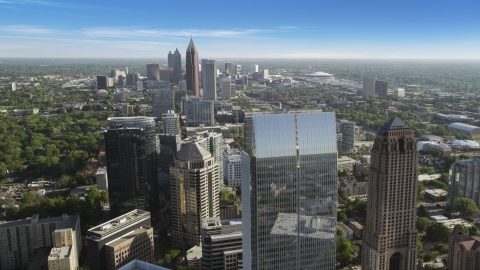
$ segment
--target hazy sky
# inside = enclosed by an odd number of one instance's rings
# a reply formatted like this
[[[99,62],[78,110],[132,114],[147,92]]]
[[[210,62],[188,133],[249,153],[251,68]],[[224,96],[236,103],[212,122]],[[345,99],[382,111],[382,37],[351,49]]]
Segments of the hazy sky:
[[[192,34],[201,58],[381,58],[480,59],[480,1],[383,0],[379,1],[359,0],[325,0],[271,1],[265,0],[239,1],[121,0],[0,0],[0,57],[84,57],[115,58],[165,58],[169,50],[173,51],[178,47],[183,56]]]

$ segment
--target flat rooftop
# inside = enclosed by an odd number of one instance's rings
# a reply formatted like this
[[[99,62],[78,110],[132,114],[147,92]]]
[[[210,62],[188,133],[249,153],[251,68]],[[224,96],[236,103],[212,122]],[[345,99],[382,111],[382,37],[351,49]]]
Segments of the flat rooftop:
[[[48,258],[48,261],[62,260],[63,259],[69,258],[72,246],[67,246],[65,247],[61,247],[55,248],[57,247],[52,248],[52,249]]]
[[[279,213],[276,221],[271,231],[271,235],[289,235],[297,237],[299,235],[303,237],[309,238],[326,239],[334,239],[335,235],[336,225],[335,219],[328,217],[316,217],[303,215],[299,215],[294,213]]]
[[[109,221],[108,221],[88,230],[87,235],[88,233],[88,238],[93,239],[95,238],[100,239],[111,234],[124,229],[132,225],[150,218],[150,212],[142,210],[136,209]]]
[[[124,242],[132,240],[137,237],[142,235],[143,234],[148,234],[148,231],[153,229],[150,228],[152,227],[142,227],[134,230],[126,233],[126,234],[107,243],[104,245],[107,246],[114,247]]]

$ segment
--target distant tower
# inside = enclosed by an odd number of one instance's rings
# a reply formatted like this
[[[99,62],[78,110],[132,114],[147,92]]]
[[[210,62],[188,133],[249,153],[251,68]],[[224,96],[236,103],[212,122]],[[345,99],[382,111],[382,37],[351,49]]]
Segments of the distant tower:
[[[387,82],[383,81],[376,81],[375,84],[375,94],[378,96],[387,96],[387,90],[388,92],[387,86]]]
[[[160,80],[160,69],[159,64],[147,64],[147,80],[153,80],[157,81]]]
[[[186,72],[187,90],[193,91],[194,96],[200,96],[199,83],[199,72],[198,53],[192,39],[191,39],[186,51]]]
[[[231,98],[231,80],[228,78],[222,78],[220,81],[220,87],[223,101]]]
[[[172,110],[173,112],[175,109],[175,94],[174,90],[168,89],[161,89],[163,90],[158,90],[154,92],[152,97],[153,105],[152,103],[153,116],[157,118],[157,120],[162,120],[162,116],[168,111]]]
[[[251,73],[258,72],[258,65],[254,64],[252,65],[251,66],[251,72],[250,70]]]
[[[229,76],[233,75],[232,70],[232,63],[225,63],[225,74]]]
[[[371,96],[371,97],[375,96],[375,77],[370,75],[365,75],[363,78],[363,92],[362,92],[364,97]]]
[[[416,141],[412,131],[400,118],[395,117],[383,125],[377,134],[371,152],[371,162],[369,176],[367,211],[367,217],[363,232],[363,242],[362,269],[369,270],[385,270],[394,269],[405,270],[416,269],[417,255],[417,242],[418,232],[416,228],[417,186],[417,171],[418,153],[416,147]]]
[[[202,219],[213,217],[219,217],[220,212],[219,207],[219,196],[218,165],[209,151],[196,142],[193,142],[183,145],[176,155],[175,165],[170,168],[170,180],[172,212],[172,231],[173,245],[177,247],[189,247],[201,244],[201,237]]]
[[[214,60],[202,59],[201,64],[202,62],[202,80],[203,96],[204,100],[217,100],[216,85],[216,61]]]
[[[128,66],[126,66],[126,70],[125,73],[128,74]]]
[[[173,79],[172,83],[178,84],[183,78],[182,77],[182,70],[181,55],[177,47],[175,51],[173,54],[169,51],[168,58],[168,68],[174,69],[173,70]]]

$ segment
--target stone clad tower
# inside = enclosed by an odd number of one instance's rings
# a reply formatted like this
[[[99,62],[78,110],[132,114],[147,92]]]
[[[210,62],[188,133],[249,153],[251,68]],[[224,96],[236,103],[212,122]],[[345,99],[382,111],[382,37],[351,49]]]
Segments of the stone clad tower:
[[[418,233],[415,226],[416,220],[417,185],[417,167],[418,153],[416,149],[416,144],[413,132],[400,118],[395,117],[382,126],[376,137],[371,154],[371,163],[369,175],[367,218],[363,233],[362,269],[369,270],[409,270],[416,269],[417,255],[417,241]]]
[[[186,51],[186,74],[187,90],[188,90],[192,91],[195,96],[200,96],[199,83],[199,70],[198,53],[192,39],[191,39]]]

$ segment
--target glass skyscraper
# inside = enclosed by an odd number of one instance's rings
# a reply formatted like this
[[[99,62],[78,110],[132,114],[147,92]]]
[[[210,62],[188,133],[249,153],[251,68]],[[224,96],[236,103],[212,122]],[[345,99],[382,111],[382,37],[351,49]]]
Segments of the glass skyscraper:
[[[286,114],[256,114],[247,116],[245,122],[245,143],[242,155],[243,248],[245,269],[274,269],[278,270],[305,269],[335,269],[335,243],[337,187],[337,163],[336,126],[334,113],[312,112],[294,112]]]

